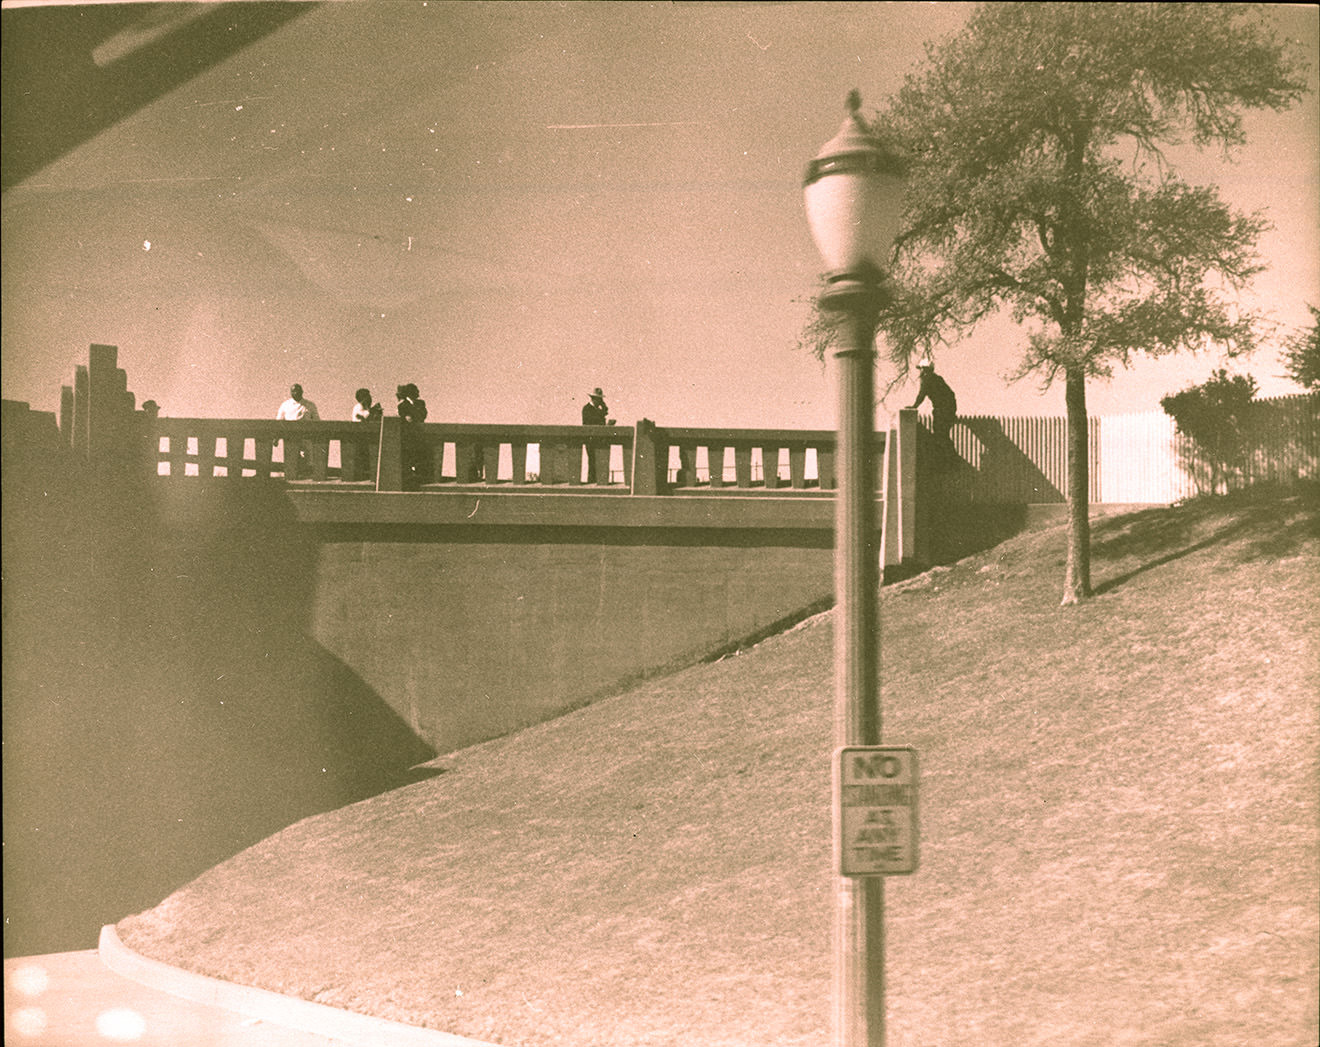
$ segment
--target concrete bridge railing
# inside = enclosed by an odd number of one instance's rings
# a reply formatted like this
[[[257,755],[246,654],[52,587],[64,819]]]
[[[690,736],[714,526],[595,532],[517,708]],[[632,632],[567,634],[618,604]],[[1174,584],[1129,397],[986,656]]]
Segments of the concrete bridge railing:
[[[588,427],[429,423],[411,426],[395,416],[368,423],[330,421],[296,422],[244,419],[161,418],[148,411],[139,420],[148,474],[170,478],[253,479],[350,484],[380,491],[465,488],[581,488],[598,493],[665,494],[831,494],[835,487],[834,462],[835,433],[821,430],[664,428],[644,419],[635,426]],[[885,436],[877,434],[877,451],[883,453]]]
[[[86,475],[112,485],[146,481],[163,491],[255,480],[287,486],[308,518],[341,520],[345,513],[363,521],[437,519],[473,509],[461,500],[427,499],[425,506],[356,498],[350,511],[336,494],[415,491],[500,497],[485,502],[483,518],[503,512],[511,523],[526,517],[544,520],[549,507],[534,498],[540,493],[627,496],[628,509],[615,497],[574,503],[571,519],[600,518],[641,525],[751,527],[830,529],[835,487],[835,432],[822,430],[663,427],[643,418],[633,426],[504,425],[431,422],[416,425],[390,415],[377,422],[326,421],[293,422],[264,419],[165,418],[150,400],[137,409],[113,345],[92,345],[87,365],[76,368],[74,385],[62,390],[58,432],[65,450],[88,469]],[[909,409],[889,432],[876,433],[877,492],[885,506],[881,517],[885,564],[912,563],[927,555],[919,546],[916,506],[919,420]]]
[[[175,478],[242,479],[282,479],[286,481],[352,484],[386,492],[428,487],[551,487],[556,486],[627,487],[632,468],[633,430],[627,426],[587,432],[582,427],[429,423],[411,426],[396,416],[376,422],[297,422],[239,419],[147,418],[142,427],[153,474]],[[583,451],[594,460],[590,481],[583,477]]]

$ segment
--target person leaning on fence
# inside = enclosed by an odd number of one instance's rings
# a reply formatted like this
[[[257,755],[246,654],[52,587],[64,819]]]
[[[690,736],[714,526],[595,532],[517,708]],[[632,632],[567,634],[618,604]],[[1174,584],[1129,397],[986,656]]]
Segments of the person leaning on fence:
[[[614,420],[608,417],[609,411],[605,402],[602,389],[598,387],[591,392],[588,402],[581,408],[582,425],[603,426],[614,425]],[[590,445],[587,445],[587,484],[593,484],[597,481],[596,471],[595,456]]]
[[[351,416],[353,421],[379,421],[382,416],[382,409],[380,404],[374,402],[368,388],[359,388],[355,394],[355,402]]]
[[[397,386],[398,413],[404,422],[401,447],[404,484],[405,490],[418,490],[428,472],[427,466],[429,459],[425,442],[417,427],[426,421],[428,413],[426,403],[420,396],[418,388],[414,383]]]
[[[956,418],[957,406],[955,394],[945,380],[935,372],[932,362],[928,359],[924,359],[919,362],[920,382],[917,398],[911,407],[916,408],[928,398],[931,402],[933,411],[933,433],[947,441]]]

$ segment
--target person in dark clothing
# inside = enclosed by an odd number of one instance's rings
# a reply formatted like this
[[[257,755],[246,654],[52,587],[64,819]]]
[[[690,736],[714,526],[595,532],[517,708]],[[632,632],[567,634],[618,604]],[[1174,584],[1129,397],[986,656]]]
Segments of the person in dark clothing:
[[[614,424],[613,419],[608,418],[608,408],[605,402],[602,389],[598,387],[591,392],[588,403],[583,406],[581,414],[583,425],[601,426]],[[591,446],[587,444],[587,484],[593,484],[597,482],[595,455]]]
[[[920,383],[917,398],[911,407],[916,408],[929,398],[933,409],[933,431],[936,436],[948,440],[956,417],[957,405],[954,392],[944,379],[935,372],[932,362],[928,359],[924,359],[919,363]]]
[[[588,403],[582,407],[582,425],[608,425],[608,408],[604,400],[602,388],[597,387],[592,392]]]
[[[420,397],[418,386],[411,384],[398,386],[396,392],[398,399],[398,414],[407,421],[419,423],[425,422],[427,417],[427,409],[425,401]]]
[[[405,490],[418,490],[428,473],[429,458],[424,440],[416,428],[426,421],[427,413],[426,403],[420,396],[417,385],[410,383],[396,387],[399,415],[404,421],[402,437],[402,460]]]

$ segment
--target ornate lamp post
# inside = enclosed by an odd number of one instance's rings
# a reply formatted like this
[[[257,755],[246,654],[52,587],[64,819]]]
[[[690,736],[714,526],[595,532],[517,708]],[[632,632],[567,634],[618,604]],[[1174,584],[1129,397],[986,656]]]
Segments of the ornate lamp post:
[[[882,269],[898,231],[905,181],[901,162],[880,143],[859,116],[860,97],[852,91],[842,128],[809,165],[803,183],[809,227],[826,266],[828,285],[820,297],[821,308],[835,315],[843,328],[841,347],[835,354],[839,368],[838,492],[836,496],[835,547],[835,675],[834,746],[880,745],[881,717],[879,700],[878,593],[880,577],[876,522],[876,467],[874,449],[874,344],[877,316],[882,299]],[[834,928],[834,1034],[836,1047],[882,1047],[884,1040],[884,878],[837,876]]]

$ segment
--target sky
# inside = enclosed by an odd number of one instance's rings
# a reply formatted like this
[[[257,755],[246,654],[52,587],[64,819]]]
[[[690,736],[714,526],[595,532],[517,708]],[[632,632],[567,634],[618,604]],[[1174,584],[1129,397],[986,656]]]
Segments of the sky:
[[[670,426],[834,428],[836,416],[833,369],[798,347],[821,264],[806,227],[801,192],[802,168],[838,129],[850,88],[878,107],[935,43],[961,27],[972,7],[953,3],[467,3],[368,0],[317,5],[173,86],[7,187],[3,196],[3,396],[52,411],[92,342],[115,344],[139,403],[151,397],[168,417],[271,417],[296,381],[327,418],[349,418],[355,388],[366,386],[392,410],[395,385],[416,382],[435,422],[573,424],[592,387],[600,386],[621,425],[645,418]],[[1284,336],[1309,322],[1307,303],[1320,305],[1320,124],[1315,93],[1288,112],[1247,115],[1248,144],[1233,164],[1183,148],[1170,155],[1188,181],[1215,184],[1236,208],[1266,211],[1274,226],[1259,246],[1270,267],[1243,300],[1270,313]],[[964,414],[1062,415],[1063,389],[1005,380],[1020,358],[1025,332],[998,321],[935,356]],[[1160,397],[1206,378],[1221,359],[1203,354],[1143,364],[1087,389],[1092,415],[1157,410]],[[91,71],[169,63],[151,50],[153,24],[135,8],[130,22],[94,41]],[[1316,89],[1320,7],[1275,5],[1266,16],[1302,45]],[[1230,368],[1254,375],[1264,396],[1296,393],[1274,350]],[[886,395],[879,418],[914,399],[912,382]],[[25,85],[8,81],[5,107],[22,106]],[[6,27],[28,11],[8,4]]]

